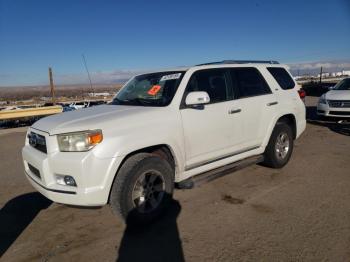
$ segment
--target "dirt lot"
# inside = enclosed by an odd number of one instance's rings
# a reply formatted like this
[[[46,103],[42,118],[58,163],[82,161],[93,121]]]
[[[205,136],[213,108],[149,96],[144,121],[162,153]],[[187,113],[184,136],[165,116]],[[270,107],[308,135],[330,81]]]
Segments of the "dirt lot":
[[[350,261],[350,124],[338,125],[314,121],[314,109],[315,99],[307,98],[309,123],[306,131],[295,144],[295,151],[289,164],[281,170],[275,170],[256,165],[191,190],[175,192],[175,201],[167,214],[157,223],[143,230],[125,227],[118,218],[113,216],[108,206],[98,209],[80,209],[52,203],[34,191],[24,176],[20,153],[24,138],[24,132],[7,132],[0,135],[0,251],[1,261],[114,261],[118,258],[124,261],[140,260],[145,261],[248,261]]]

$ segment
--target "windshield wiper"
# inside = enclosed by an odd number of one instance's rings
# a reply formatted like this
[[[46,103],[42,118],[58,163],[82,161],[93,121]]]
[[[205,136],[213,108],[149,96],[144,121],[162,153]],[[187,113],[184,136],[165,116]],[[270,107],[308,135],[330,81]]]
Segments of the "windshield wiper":
[[[146,99],[139,98],[127,99],[123,100],[116,98],[115,97],[111,104],[128,105],[138,105],[145,106],[153,104],[153,102]],[[116,102],[118,103],[115,103]]]
[[[119,98],[114,98],[110,104],[115,105],[123,105],[125,101],[123,100],[117,99]]]

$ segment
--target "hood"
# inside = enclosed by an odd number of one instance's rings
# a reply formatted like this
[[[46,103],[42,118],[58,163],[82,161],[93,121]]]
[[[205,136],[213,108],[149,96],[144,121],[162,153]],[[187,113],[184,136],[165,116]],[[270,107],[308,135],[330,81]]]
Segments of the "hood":
[[[98,106],[61,113],[43,118],[32,125],[32,128],[40,130],[48,133],[51,135],[80,131],[98,129],[102,129],[108,125],[113,121],[117,121],[122,119],[128,117],[132,116],[136,114],[142,114],[158,109],[155,107],[131,106],[113,105],[102,105]]]
[[[350,100],[350,90],[330,90],[332,91],[328,91],[325,96],[327,100]]]

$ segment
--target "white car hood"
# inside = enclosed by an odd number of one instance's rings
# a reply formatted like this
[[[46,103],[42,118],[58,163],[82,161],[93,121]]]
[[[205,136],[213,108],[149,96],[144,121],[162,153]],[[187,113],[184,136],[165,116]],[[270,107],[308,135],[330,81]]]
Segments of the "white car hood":
[[[331,90],[326,93],[325,98],[328,100],[350,100],[350,90]]]
[[[102,105],[89,108],[81,109],[74,111],[66,112],[46,117],[34,123],[32,128],[46,132],[52,135],[63,133],[97,129],[102,129],[113,122],[120,124],[119,120],[139,114],[141,118],[143,114],[158,109],[155,107],[131,106],[110,105]]]

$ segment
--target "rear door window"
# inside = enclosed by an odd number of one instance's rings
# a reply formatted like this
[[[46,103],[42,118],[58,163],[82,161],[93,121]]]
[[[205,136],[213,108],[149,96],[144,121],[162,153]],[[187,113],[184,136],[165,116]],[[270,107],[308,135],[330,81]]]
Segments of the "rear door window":
[[[278,83],[282,89],[286,90],[291,89],[292,89],[295,87],[295,83],[294,81],[289,74],[284,68],[272,67],[267,67],[267,69]]]
[[[263,77],[260,73],[256,68],[244,67],[246,68],[231,68],[230,71],[232,84],[234,88],[235,99],[270,94],[271,90]]]

